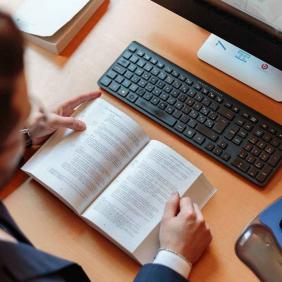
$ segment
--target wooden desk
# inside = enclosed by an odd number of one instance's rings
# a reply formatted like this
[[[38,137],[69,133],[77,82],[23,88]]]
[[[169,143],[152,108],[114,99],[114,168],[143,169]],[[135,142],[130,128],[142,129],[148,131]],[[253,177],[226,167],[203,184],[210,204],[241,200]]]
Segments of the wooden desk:
[[[26,68],[31,92],[39,96],[45,103],[49,105],[84,92],[88,92],[97,89],[97,80],[113,61],[132,40],[137,40],[186,69],[280,123],[282,123],[282,105],[271,100],[197,59],[196,53],[207,37],[208,32],[147,0],[115,0],[105,4],[80,33],[67,49],[62,56],[54,56],[36,47],[28,48],[26,54]],[[231,282],[246,281],[258,281],[255,277],[236,257],[234,251],[234,243],[244,226],[262,209],[282,194],[282,173],[280,169],[264,191],[257,190],[254,186],[182,140],[109,95],[104,93],[104,98],[117,106],[141,123],[152,138],[160,139],[178,151],[202,170],[219,191],[204,209],[204,214],[212,230],[214,239],[209,249],[198,264],[194,266],[191,281]],[[15,191],[5,198],[5,202],[20,226],[37,247],[54,254],[76,261],[82,265],[92,280],[98,282],[112,281],[123,282],[131,281],[139,268],[136,263],[101,235],[89,227],[59,201],[37,183],[26,183],[15,190],[15,186],[25,179],[19,172],[8,188]],[[2,0],[2,5],[13,11],[22,0]]]

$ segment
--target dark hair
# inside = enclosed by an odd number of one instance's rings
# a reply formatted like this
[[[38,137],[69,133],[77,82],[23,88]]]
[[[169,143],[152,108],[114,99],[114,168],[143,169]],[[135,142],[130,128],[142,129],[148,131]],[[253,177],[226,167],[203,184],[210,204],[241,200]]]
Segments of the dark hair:
[[[0,147],[16,124],[18,120],[18,114],[14,108],[13,110],[12,99],[14,92],[14,88],[15,80],[19,74],[23,71],[23,66],[24,42],[23,37],[21,33],[17,28],[10,16],[0,11],[0,126],[1,124],[0,133]]]

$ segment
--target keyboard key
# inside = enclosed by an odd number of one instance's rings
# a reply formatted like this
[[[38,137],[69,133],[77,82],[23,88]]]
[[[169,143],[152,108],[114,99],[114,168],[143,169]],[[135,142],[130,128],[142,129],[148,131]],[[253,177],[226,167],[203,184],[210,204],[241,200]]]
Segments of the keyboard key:
[[[266,162],[269,158],[270,156],[268,153],[264,152],[262,152],[259,157],[260,157],[260,159]]]
[[[112,70],[111,70],[107,72],[107,76],[111,78],[112,79],[114,79],[117,75],[117,73]]]
[[[249,152],[252,150],[253,146],[252,144],[248,143],[244,145],[244,149]]]
[[[222,107],[220,107],[218,111],[218,113],[222,114],[221,115],[229,120],[233,120],[233,119],[235,116],[235,114],[231,111],[227,109],[225,109]]]
[[[263,168],[264,164],[262,161],[258,160],[255,162],[255,167],[257,167],[259,169]]]
[[[216,133],[221,134],[229,124],[229,122],[225,119],[222,118],[218,119],[218,120],[214,126],[213,129]],[[210,114],[209,117],[211,118]]]
[[[265,180],[272,171],[272,168],[270,166],[266,165],[258,174],[256,178],[258,181],[262,182],[266,181]]]
[[[151,56],[147,54],[145,54],[144,57],[145,60],[149,61],[151,58]]]
[[[114,81],[112,81],[109,87],[112,91],[117,92],[119,90],[120,86],[120,84],[119,84]]]
[[[135,72],[135,71],[137,67],[138,66],[133,65],[135,64],[130,64],[128,68],[128,70],[132,71],[130,72]]]
[[[137,95],[142,96],[146,93],[145,89],[141,88],[138,88],[137,92],[136,93]]]
[[[244,172],[248,171],[248,170],[250,167],[250,165],[246,162],[239,158],[235,158],[237,159],[233,160],[231,164],[239,169]]]
[[[238,125],[241,126],[243,126],[245,122],[244,121],[243,119],[239,118],[234,122]]]
[[[192,79],[188,78],[187,77],[186,82],[190,87],[193,83]]]
[[[146,62],[145,60],[140,59],[137,64],[140,68],[143,68],[145,66]]]
[[[203,135],[197,134],[193,137],[193,140],[197,143],[201,145],[205,140],[205,137],[201,136]]]
[[[186,114],[189,114],[191,110],[190,107],[189,107],[186,105],[184,105],[183,109],[182,107],[182,112]]]
[[[193,85],[194,88],[199,91],[203,88],[202,87],[200,84],[197,83]]]
[[[221,140],[218,142],[218,146],[222,148],[222,149],[226,149],[228,145],[228,143],[223,140]]]
[[[153,67],[151,64],[147,63],[144,67],[145,70],[149,72],[150,71],[154,68]]]
[[[133,93],[129,93],[126,97],[126,99],[134,103],[137,99],[139,97],[137,95]]]
[[[199,123],[204,123],[205,122],[207,118],[203,115],[200,114],[197,118],[197,121],[201,122]]]
[[[177,89],[181,87],[182,83],[176,80],[173,82],[173,87],[175,87]]]
[[[240,145],[242,142],[242,138],[238,136],[237,136],[233,138],[232,142],[237,145]]]
[[[174,89],[173,89],[170,94],[172,96],[176,98],[179,96],[180,92],[178,90]]]
[[[151,58],[150,62],[155,65],[159,62],[158,61],[156,58]]]
[[[221,148],[217,147],[215,147],[212,152],[216,155],[219,156],[222,154],[223,150]]]
[[[262,137],[264,133],[264,131],[260,129],[258,129],[253,133],[258,137]]]
[[[194,130],[190,129],[186,129],[184,132],[184,135],[188,137],[188,138],[192,138],[196,133]]]
[[[218,107],[219,107],[217,103],[213,102],[212,102],[209,107],[210,107],[211,110],[216,111],[217,111]]]
[[[122,83],[123,86],[127,88],[130,88],[128,87],[132,84],[131,83],[129,80],[125,79]]]
[[[180,119],[180,121],[184,122],[182,123],[187,123],[190,119],[188,115],[184,114],[183,113]]]
[[[152,76],[147,72],[145,72],[142,74],[142,78],[146,79],[144,80],[150,80],[148,79]]]
[[[257,148],[257,147],[253,147],[252,151],[251,149],[251,154],[257,157],[258,156],[259,156],[261,152],[262,151]]]
[[[190,119],[190,120],[187,124],[189,127],[194,128],[195,128],[198,123],[194,120],[192,119]]]
[[[136,75],[141,76],[144,72],[144,70],[140,68],[137,68],[135,72]]]
[[[209,127],[207,128],[212,128],[214,126],[214,122],[212,120],[208,119],[207,119],[205,123],[205,126]]]
[[[149,92],[145,92],[147,93],[143,96],[144,99],[148,101],[152,99],[153,95],[153,94]]]
[[[153,105],[157,105],[159,102],[159,98],[158,98],[154,96],[151,98],[151,102]]]
[[[239,157],[243,159],[245,159],[248,155],[248,153],[242,149],[241,150],[239,154]]]
[[[100,81],[102,85],[103,85],[107,87],[111,84],[112,80],[109,78],[105,76],[100,80]]]
[[[173,69],[172,74],[174,77],[178,77],[179,75],[179,74],[175,69],[174,71]]]
[[[186,129],[186,125],[185,124],[181,122],[177,122],[177,123],[174,127],[178,132],[182,132]]]
[[[265,149],[265,151],[271,155],[275,150],[274,147],[273,147],[269,145],[267,145]]]
[[[177,101],[175,105],[174,105],[176,109],[181,110],[183,108],[184,104],[183,103],[178,101],[178,103]]]
[[[177,99],[173,97],[169,97],[167,101],[169,103],[167,104],[174,105],[175,104],[177,100],[175,100]]]
[[[208,143],[205,147],[207,150],[212,151],[213,150],[215,146],[211,143]]]
[[[243,129],[240,129],[240,131],[238,133],[239,136],[243,138],[246,138],[248,134],[248,132]]]
[[[131,52],[135,52],[137,50],[136,46],[132,45],[131,46],[130,44],[129,49]]]
[[[182,113],[180,110],[175,109],[173,114],[173,118],[174,117],[178,119],[181,117]]]
[[[203,135],[210,139],[210,140],[215,141],[218,139],[218,135],[211,130],[209,129],[205,126],[201,124],[199,124],[196,126],[196,130],[202,134]]]
[[[164,66],[165,65],[161,62],[158,62],[157,65],[158,68],[162,69]]]
[[[161,72],[156,68],[153,68],[151,71],[152,74],[156,76]]]
[[[278,147],[280,144],[280,140],[278,138],[274,138],[273,140],[272,138],[271,145],[273,145],[274,147]]]
[[[254,156],[250,155],[249,154],[246,158],[246,161],[249,163],[254,163],[256,159]]]
[[[246,129],[247,131],[251,131],[253,129],[253,125],[249,123],[245,123],[244,127],[243,125],[244,129]]]
[[[122,87],[122,88],[119,89],[118,94],[123,97],[126,97],[129,92],[128,89],[126,89]]]
[[[174,78],[172,76],[168,75],[165,80],[165,82],[171,85],[174,81]]]
[[[163,92],[159,97],[164,101],[166,101],[169,97],[169,95],[168,94]]]
[[[115,65],[113,68],[113,70],[121,75],[123,75],[126,71],[127,70],[123,67],[119,65]]]
[[[279,163],[280,159],[281,159],[282,153],[278,151],[276,151],[271,157],[268,161],[268,165],[269,164],[274,167],[275,166]]]
[[[182,102],[185,102],[187,99],[187,95],[185,94],[181,94],[178,96],[178,100]]]
[[[123,58],[122,58],[118,60],[118,64],[119,64],[124,67],[127,68],[129,66],[130,62]]]
[[[167,73],[171,73],[173,70],[170,66],[166,66],[165,69],[165,70]]]
[[[248,176],[249,175],[255,178],[258,172],[258,170],[254,167],[252,165],[248,172]]]
[[[174,111],[175,110],[174,107],[170,106],[168,106],[165,111],[170,114],[172,114]]]

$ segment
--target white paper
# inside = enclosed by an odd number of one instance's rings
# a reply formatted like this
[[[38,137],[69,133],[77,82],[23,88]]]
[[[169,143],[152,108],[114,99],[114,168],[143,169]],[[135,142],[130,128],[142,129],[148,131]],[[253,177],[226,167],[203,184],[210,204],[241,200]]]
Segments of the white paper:
[[[90,0],[35,0],[25,0],[16,12],[14,16],[14,19],[20,30],[27,33],[40,36],[51,36],[53,35],[73,18],[81,9],[85,7]]]

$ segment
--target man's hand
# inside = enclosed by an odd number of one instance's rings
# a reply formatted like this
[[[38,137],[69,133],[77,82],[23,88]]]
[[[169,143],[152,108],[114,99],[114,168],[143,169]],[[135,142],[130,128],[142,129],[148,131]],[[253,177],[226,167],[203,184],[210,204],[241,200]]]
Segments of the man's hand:
[[[88,102],[97,98],[101,96],[101,92],[93,92],[93,93],[82,95],[69,100],[58,106],[48,114],[48,117],[47,121],[43,121],[43,113],[38,113],[34,119],[30,123],[28,127],[31,138],[34,145],[38,145],[42,143],[53,133],[60,128],[68,128],[72,129],[76,131],[82,131],[86,129],[85,123],[72,117],[71,116],[76,108],[83,103]]]
[[[191,199],[187,197],[180,199],[178,193],[174,193],[167,203],[161,225],[160,232],[160,242],[161,248],[172,250],[180,254],[193,264],[199,259],[210,243],[212,238],[210,231],[205,222],[202,214],[197,204],[192,203]]]

